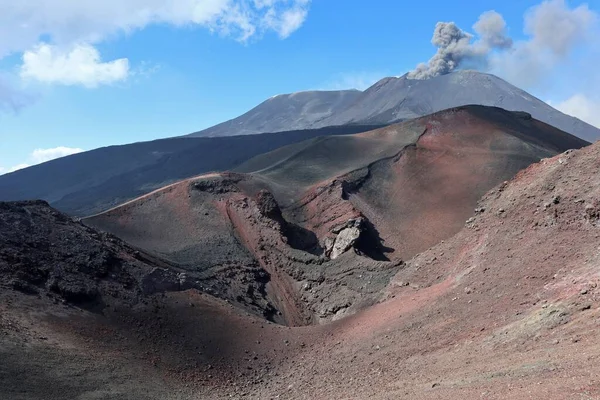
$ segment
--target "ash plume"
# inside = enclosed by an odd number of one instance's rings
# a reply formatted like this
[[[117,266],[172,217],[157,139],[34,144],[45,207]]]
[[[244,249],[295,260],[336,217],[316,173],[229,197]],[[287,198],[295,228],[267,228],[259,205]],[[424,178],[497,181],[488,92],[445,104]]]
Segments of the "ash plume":
[[[508,36],[506,23],[502,15],[494,11],[484,12],[472,27],[473,33],[464,31],[452,22],[437,22],[431,42],[438,48],[436,54],[426,63],[421,63],[406,76],[411,79],[427,79],[446,74],[464,67],[491,71],[520,86],[526,86],[540,81],[541,77],[550,76],[561,63],[569,61],[576,48],[586,51],[585,44],[594,42],[600,34],[598,25],[599,15],[585,4],[573,8],[564,0],[546,0],[528,9],[524,15],[524,32],[526,39],[515,42]]]
[[[473,65],[485,64],[490,53],[494,50],[500,50],[512,47],[513,42],[506,32],[506,23],[501,15],[493,10],[482,14],[477,22],[472,26],[478,38],[474,35],[462,30],[453,22],[437,22],[431,43],[438,48],[436,54],[426,63],[421,63],[412,71],[407,74],[409,79],[427,79],[437,76],[447,74],[467,63]]]

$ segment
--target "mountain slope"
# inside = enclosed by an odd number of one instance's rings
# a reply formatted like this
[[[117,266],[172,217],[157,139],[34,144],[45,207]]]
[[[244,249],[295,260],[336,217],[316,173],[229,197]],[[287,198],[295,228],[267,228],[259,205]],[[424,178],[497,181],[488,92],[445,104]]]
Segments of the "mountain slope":
[[[567,149],[583,147],[586,142],[533,119],[526,114],[479,106],[470,106],[445,111],[407,122],[355,135],[330,136],[288,146],[250,160],[233,173],[210,174],[177,183],[85,220],[86,224],[112,233],[135,245],[184,269],[199,273],[218,269],[225,265],[256,263],[272,276],[265,289],[287,324],[295,326],[338,319],[372,304],[374,297],[407,259],[459,231],[483,193],[534,162]]]
[[[269,275],[255,265],[243,259],[235,266],[235,274],[227,275],[227,269],[222,269],[220,274],[199,274],[179,268],[167,260],[149,254],[133,247],[114,236],[88,227],[53,209],[45,201],[25,201],[21,202],[0,202],[0,291],[9,288],[28,294],[40,295],[63,300],[81,307],[97,311],[113,303],[136,305],[155,293],[173,292],[194,289],[222,298],[249,312],[268,318],[276,312],[263,292]]]
[[[293,400],[350,398],[383,400],[400,399],[535,399],[599,398],[600,265],[600,143],[579,150],[566,152],[528,167],[510,180],[493,187],[476,204],[477,209],[457,234],[415,256],[398,269],[388,285],[374,295],[374,305],[354,315],[323,326],[283,327],[244,313],[224,302],[193,289],[136,296],[138,285],[122,278],[152,268],[154,261],[135,259],[136,251],[119,240],[86,228],[40,203],[0,204],[0,359],[0,397],[14,400],[94,398],[163,400],[284,398]],[[35,270],[62,273],[74,279],[88,278],[108,301],[106,307],[91,311],[46,289],[45,273],[30,274]],[[349,267],[338,275],[319,277],[366,287],[379,270],[363,271]],[[214,176],[205,178],[196,189],[216,198],[231,196],[234,175],[226,183]],[[40,295],[28,295],[12,282],[35,277]],[[115,274],[93,279],[102,270],[80,269],[79,263],[87,257]],[[279,218],[267,196],[259,204],[271,227]],[[70,248],[81,239],[88,250],[81,259],[69,254]],[[254,208],[253,199],[241,194],[238,212]],[[103,250],[124,262],[113,266]],[[348,264],[354,262],[351,252],[343,254],[342,261]],[[456,135],[456,125],[451,132],[438,133],[443,137]],[[348,290],[341,282],[332,293]],[[307,293],[319,286],[300,286]],[[52,232],[52,247],[48,245],[47,231]],[[433,152],[431,139],[424,144]],[[315,263],[310,268],[320,270],[322,265]],[[273,237],[261,244],[271,246]],[[170,200],[182,199],[175,192]]]
[[[304,143],[286,147],[257,157],[240,166],[236,171],[249,173],[269,187],[291,219],[310,230],[320,229],[321,223],[329,217],[329,208],[316,207],[316,216],[309,209],[327,197],[317,193],[333,181],[340,182],[349,201],[375,225],[386,246],[394,249],[397,256],[404,258],[415,254],[456,232],[471,212],[478,198],[488,189],[538,160],[572,148],[579,148],[588,144],[583,141],[521,113],[512,113],[498,108],[468,106],[444,111],[397,125],[351,136],[338,136],[315,140],[304,148]],[[276,159],[283,151],[301,146],[292,156],[288,154],[281,160]],[[272,166],[259,165],[268,159],[272,162]]]
[[[248,375],[248,369],[239,362],[244,350],[255,344],[260,334],[258,321],[269,326],[268,318],[276,312],[265,297],[264,284],[269,278],[265,272],[247,265],[210,275],[187,272],[131,246],[112,235],[89,228],[52,208],[45,201],[0,202],[0,360],[0,398],[13,400],[98,399],[173,399],[190,400],[197,397],[175,383],[190,366],[197,369],[196,378],[188,374],[187,380],[208,379],[210,369],[234,367],[223,380]],[[266,351],[261,356],[260,364],[279,357]],[[285,347],[283,339],[290,340],[288,335],[268,349]],[[213,388],[207,388],[204,398],[212,398]],[[253,331],[250,342],[239,338]]]
[[[274,96],[248,112],[238,117],[199,132],[193,133],[187,136],[197,136],[208,137],[241,135],[321,128],[327,126],[323,121],[348,108],[360,96],[361,92],[357,90],[343,90],[339,91],[308,91]]]
[[[425,80],[408,79],[407,76],[384,78],[363,92],[353,92],[347,102],[324,105],[332,96],[331,92],[306,92],[276,97],[261,104],[246,114],[220,125],[190,135],[194,136],[217,136],[265,132],[264,127],[270,127],[270,131],[285,130],[286,124],[299,129],[352,124],[388,124],[429,114],[449,108],[472,104],[499,107],[511,111],[523,111],[529,113],[535,118],[588,141],[600,140],[600,130],[578,119],[564,114],[524,91],[493,75],[472,71],[458,71]],[[307,107],[314,102],[327,109],[329,115],[315,118],[313,113],[305,111],[297,102],[304,101]]]
[[[285,135],[269,134],[254,136],[215,138],[175,138],[108,147],[69,156],[0,176],[0,200],[9,201],[35,199],[44,199],[57,208],[72,215],[81,216],[99,212],[175,181],[210,171],[226,170],[234,167],[254,156],[288,144],[319,136],[361,132],[375,127],[348,126],[289,132]]]
[[[600,130],[580,120],[562,113],[540,100],[524,91],[493,75],[472,71],[459,71],[425,80],[411,80],[405,76],[397,78],[387,78],[380,81],[363,93],[352,106],[323,122],[329,125],[335,125],[361,122],[382,123],[413,118],[457,106],[473,104],[498,107],[511,111],[524,111],[541,121],[588,141],[600,140]]]
[[[0,176],[0,200],[45,199],[59,209],[72,215],[82,216],[99,212],[173,182],[211,171],[220,171],[232,169],[255,156],[289,144],[324,135],[336,135],[361,132],[398,121],[416,117],[458,105],[469,104],[493,105],[510,110],[527,111],[537,119],[589,140],[598,139],[600,130],[560,113],[537,99],[494,76],[470,71],[460,71],[428,80],[410,80],[405,77],[384,79],[365,91],[319,92],[305,92],[274,97],[240,117],[191,136],[219,136],[237,134],[246,134],[234,137],[175,138],[103,148],[63,158]],[[317,128],[327,126],[319,129],[290,131],[294,127]],[[246,135],[266,131],[274,131],[263,136]],[[283,135],[277,134],[282,130],[288,131]]]

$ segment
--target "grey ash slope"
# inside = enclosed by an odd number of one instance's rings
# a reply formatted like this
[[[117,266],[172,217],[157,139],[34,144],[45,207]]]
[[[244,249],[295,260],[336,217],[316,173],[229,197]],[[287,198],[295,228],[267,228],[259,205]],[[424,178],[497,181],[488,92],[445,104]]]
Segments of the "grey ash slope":
[[[524,111],[541,121],[586,140],[593,141],[600,138],[600,130],[576,118],[564,114],[528,93],[495,76],[474,71],[460,71],[426,80],[412,80],[405,77],[383,79],[364,92],[359,100],[351,107],[329,120],[325,121],[328,125],[371,122],[386,123],[418,117],[453,107],[472,104],[498,107],[511,111]]]
[[[286,124],[296,129],[353,124],[388,124],[425,115],[455,107],[467,105],[479,105],[499,107],[511,111],[524,111],[531,114],[534,118],[588,141],[594,141],[600,138],[600,130],[576,118],[564,114],[526,92],[493,75],[472,71],[459,71],[426,80],[409,80],[406,76],[385,78],[363,92],[339,92],[337,97],[331,92],[305,92],[277,97],[266,101],[247,113],[230,121],[191,135],[192,136],[219,136],[239,134],[259,133],[268,127],[270,132],[283,131]],[[315,113],[315,109],[326,110],[327,112]],[[305,107],[299,102],[305,101]]]
[[[72,215],[84,216],[99,212],[173,182],[210,171],[221,171],[233,169],[253,157],[281,147],[315,137],[363,132],[381,126],[465,105],[479,105],[499,107],[511,111],[525,111],[538,120],[586,140],[594,141],[600,138],[600,130],[577,119],[561,113],[540,100],[494,76],[472,71],[460,71],[427,80],[411,80],[404,77],[384,79],[365,91],[303,92],[273,97],[240,117],[184,138],[174,138],[95,150],[52,161],[12,173],[0,176],[0,201],[36,199],[44,199],[57,208]],[[261,132],[272,132],[261,135],[250,135]]]
[[[241,116],[199,132],[193,133],[187,136],[198,136],[207,137],[241,135],[308,129],[325,127],[324,121],[341,112],[351,106],[355,100],[361,96],[361,92],[357,90],[342,90],[340,91],[306,91],[274,96]]]

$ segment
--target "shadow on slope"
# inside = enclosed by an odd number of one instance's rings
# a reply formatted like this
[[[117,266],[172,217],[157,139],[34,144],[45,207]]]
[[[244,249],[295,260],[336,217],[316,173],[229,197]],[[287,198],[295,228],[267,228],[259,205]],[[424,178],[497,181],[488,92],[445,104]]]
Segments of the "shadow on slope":
[[[356,311],[373,300],[373,296],[403,261],[451,236],[462,228],[483,193],[534,162],[570,148],[584,146],[586,142],[532,119],[526,114],[479,106],[468,106],[441,112],[415,120],[359,134],[322,137],[284,147],[249,160],[232,173],[211,174],[180,182],[89,219],[85,222],[108,231],[147,251],[169,260],[185,270],[214,274],[225,264],[235,269],[249,264],[262,268],[270,274],[271,280],[266,292],[289,325],[299,325],[336,319]],[[365,285],[355,276],[371,276]]]
[[[472,213],[480,196],[495,185],[514,176],[518,171],[539,160],[569,149],[585,146],[587,142],[534,119],[527,113],[505,111],[499,108],[478,106],[465,106],[436,113],[429,116],[356,135],[320,138],[284,147],[256,157],[243,164],[238,170],[250,173],[270,188],[282,205],[285,214],[293,221],[322,237],[340,220],[339,204],[347,200],[376,228],[389,249],[396,249],[394,257],[408,258],[457,232]],[[339,185],[341,193],[324,189],[331,184]],[[329,201],[314,200],[325,196],[333,196]],[[381,259],[381,253],[373,258]]]
[[[413,258],[400,270],[378,302],[367,310],[326,326],[287,328],[242,315],[222,301],[191,291],[151,296],[147,303],[134,307],[117,303],[103,317],[54,303],[45,296],[35,297],[8,290],[0,290],[0,353],[6,362],[0,364],[1,398],[19,399],[132,398],[179,400],[193,398],[273,398],[285,393],[286,398],[457,399],[488,397],[523,399],[535,393],[549,399],[598,397],[600,389],[595,378],[600,375],[598,336],[600,309],[599,243],[600,221],[600,144],[582,150],[564,153],[527,168],[510,181],[494,187],[478,202],[478,214],[456,235]],[[347,264],[357,261],[348,254],[343,258]],[[360,277],[363,286],[372,275]],[[344,274],[357,274],[352,268]],[[67,240],[60,245],[69,248]]]

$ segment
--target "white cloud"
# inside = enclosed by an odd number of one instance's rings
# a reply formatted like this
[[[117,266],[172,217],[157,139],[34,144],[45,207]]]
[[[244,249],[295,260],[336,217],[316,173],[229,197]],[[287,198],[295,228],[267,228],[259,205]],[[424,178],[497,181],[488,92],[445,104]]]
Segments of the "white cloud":
[[[120,59],[108,62],[102,62],[99,53],[92,45],[80,44],[65,52],[57,47],[42,43],[30,51],[26,51],[23,56],[23,63],[20,74],[23,79],[31,79],[46,83],[56,83],[64,85],[82,85],[88,88],[94,88],[100,85],[109,84],[124,80],[129,76],[129,63],[127,59]]]
[[[31,165],[23,163],[12,167],[6,168],[0,167],[0,175],[9,173],[22,169],[26,168],[30,166]]]
[[[16,165],[8,168],[0,167],[0,175],[16,171],[34,165],[62,157],[82,152],[85,150],[78,148],[73,148],[60,146],[58,147],[45,149],[39,148],[34,150],[29,156],[27,162]]]
[[[600,100],[593,100],[582,94],[576,94],[565,100],[555,104],[549,101],[548,103],[555,108],[566,114],[573,116],[599,128],[600,128]]]
[[[311,0],[104,0],[100,1],[84,0],[30,0],[24,1],[0,0],[0,59],[14,53],[23,53],[22,78],[48,83],[68,85],[81,85],[91,88],[124,80],[132,74],[127,57],[103,62],[95,45],[116,35],[127,34],[151,25],[169,25],[177,27],[202,27],[223,36],[232,37],[242,43],[270,31],[274,32],[282,38],[286,38],[302,26],[307,16]],[[7,90],[0,81],[0,107],[13,107],[15,93],[6,94]]]
[[[166,24],[176,26],[198,26],[245,41],[255,35],[272,29],[284,38],[302,25],[310,4],[310,0],[112,0],[93,1],[87,0],[30,0],[24,1],[0,0],[0,57],[15,52],[21,52],[29,49],[40,41],[40,37],[49,37],[54,45],[71,45],[75,43],[97,43],[114,34],[132,32],[153,24]],[[269,21],[283,21],[280,23],[266,23]]]
[[[85,151],[80,148],[73,148],[60,146],[55,148],[43,149],[39,148],[34,150],[31,154],[31,160],[36,164],[41,163],[58,158],[78,153]]]
[[[283,39],[287,38],[303,24],[307,16],[308,10],[306,7],[299,5],[278,14],[273,8],[266,14],[263,25],[275,31]]]

